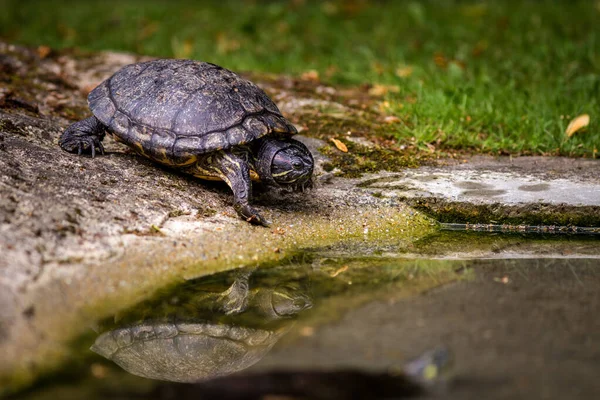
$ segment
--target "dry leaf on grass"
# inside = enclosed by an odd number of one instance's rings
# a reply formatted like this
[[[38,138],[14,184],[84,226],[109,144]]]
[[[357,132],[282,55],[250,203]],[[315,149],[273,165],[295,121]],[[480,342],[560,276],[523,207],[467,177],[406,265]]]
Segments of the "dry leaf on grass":
[[[411,66],[404,66],[396,69],[396,74],[398,77],[405,78],[410,76],[411,75],[412,75],[414,68]]]
[[[348,148],[347,147],[344,143],[337,139],[333,138],[329,139],[333,142],[337,149],[343,152],[348,152]]]
[[[42,59],[46,58],[51,52],[52,51],[50,47],[49,46],[41,45],[40,45],[37,49],[38,56]]]
[[[569,137],[573,136],[576,132],[588,126],[590,121],[590,118],[588,114],[583,114],[574,118],[569,124],[566,129],[565,134]]]
[[[399,86],[395,85],[387,85],[375,84],[368,91],[369,95],[374,96],[383,96],[389,93],[398,93],[400,90]]]
[[[309,70],[301,74],[301,79],[306,81],[310,81],[317,82],[320,80],[320,76],[318,71],[314,70]]]

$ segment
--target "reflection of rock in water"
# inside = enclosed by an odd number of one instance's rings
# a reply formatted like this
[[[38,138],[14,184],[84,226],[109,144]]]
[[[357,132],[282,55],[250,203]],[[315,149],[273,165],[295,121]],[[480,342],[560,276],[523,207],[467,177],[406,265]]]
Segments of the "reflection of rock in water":
[[[130,373],[147,378],[180,382],[193,382],[233,373],[249,367],[264,357],[277,340],[289,330],[295,315],[312,306],[311,300],[298,285],[291,283],[278,285],[274,288],[260,288],[250,291],[249,282],[250,272],[236,273],[235,282],[224,292],[212,292],[202,287],[202,281],[193,287],[190,293],[178,293],[185,301],[174,305],[159,299],[142,306],[121,318],[125,325],[115,327],[101,334],[90,349],[113,361]],[[170,292],[166,298],[172,297]]]
[[[271,331],[234,326],[187,322],[161,323],[153,324],[152,322],[106,332],[99,336],[91,349],[101,355],[113,361],[129,372],[142,377],[180,382],[193,382],[208,378],[225,375],[247,368],[261,359],[285,332],[285,330]]]
[[[267,399],[304,400],[383,400],[413,398],[427,393],[425,388],[408,377],[402,374],[376,373],[354,370],[345,370],[341,371],[286,371],[254,374],[226,377],[190,385],[178,385],[170,383],[156,387],[153,392],[145,396],[137,396],[138,399],[216,400],[263,400]]]

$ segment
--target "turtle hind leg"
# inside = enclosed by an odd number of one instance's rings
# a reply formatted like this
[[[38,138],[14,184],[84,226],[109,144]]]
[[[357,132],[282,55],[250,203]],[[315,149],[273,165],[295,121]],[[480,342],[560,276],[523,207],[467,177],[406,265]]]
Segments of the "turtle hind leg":
[[[92,158],[95,157],[97,147],[101,154],[104,154],[104,148],[101,142],[104,139],[106,127],[94,116],[85,119],[77,122],[71,125],[64,131],[59,140],[59,145],[63,150],[80,155],[85,151],[90,151]]]
[[[198,169],[202,171],[211,170],[217,174],[229,185],[233,192],[233,206],[239,216],[248,222],[258,225],[269,226],[270,222],[263,218],[249,203],[251,196],[251,182],[249,170],[249,165],[246,158],[239,154],[235,154],[229,151],[218,151],[200,159],[197,164]]]

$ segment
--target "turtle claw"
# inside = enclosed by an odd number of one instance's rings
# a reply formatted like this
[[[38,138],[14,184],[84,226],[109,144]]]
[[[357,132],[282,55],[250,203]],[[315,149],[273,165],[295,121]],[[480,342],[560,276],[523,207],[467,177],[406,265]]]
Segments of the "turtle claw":
[[[268,227],[273,223],[270,221],[265,219],[259,215],[255,215],[251,217],[246,219],[246,221],[252,223],[250,224],[265,226],[263,227]]]
[[[248,217],[243,216],[244,219],[248,222],[254,225],[260,225],[265,227],[269,227],[272,223],[271,221],[267,220],[260,215],[256,211],[255,214]]]
[[[234,207],[239,215],[246,221],[254,225],[261,225],[267,227],[272,223],[265,219],[253,208],[247,204],[236,204]]]
[[[69,143],[63,142],[61,145],[64,149],[70,152],[77,153],[78,156],[81,156],[85,151],[89,150],[93,159],[96,155],[96,148],[102,155],[106,154],[104,148],[99,138],[95,137],[82,137],[80,138],[74,139]]]

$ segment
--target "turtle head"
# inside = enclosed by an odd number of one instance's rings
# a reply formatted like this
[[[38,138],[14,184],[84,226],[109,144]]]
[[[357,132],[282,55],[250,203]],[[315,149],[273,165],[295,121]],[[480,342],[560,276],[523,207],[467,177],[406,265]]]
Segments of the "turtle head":
[[[289,282],[279,285],[273,288],[260,291],[253,297],[253,305],[258,313],[264,321],[271,321],[284,320],[296,317],[300,313],[305,310],[312,308],[313,303],[305,288],[295,282]]]
[[[255,167],[262,181],[272,185],[279,186],[290,187],[297,190],[302,190],[313,185],[311,179],[314,167],[314,160],[308,148],[302,143],[293,139],[281,139],[265,138],[260,145],[257,154]]]
[[[302,311],[311,308],[313,304],[309,296],[304,293],[296,287],[287,285],[289,286],[279,287],[274,290],[271,297],[271,305],[274,313],[280,317],[291,317],[296,315]]]

